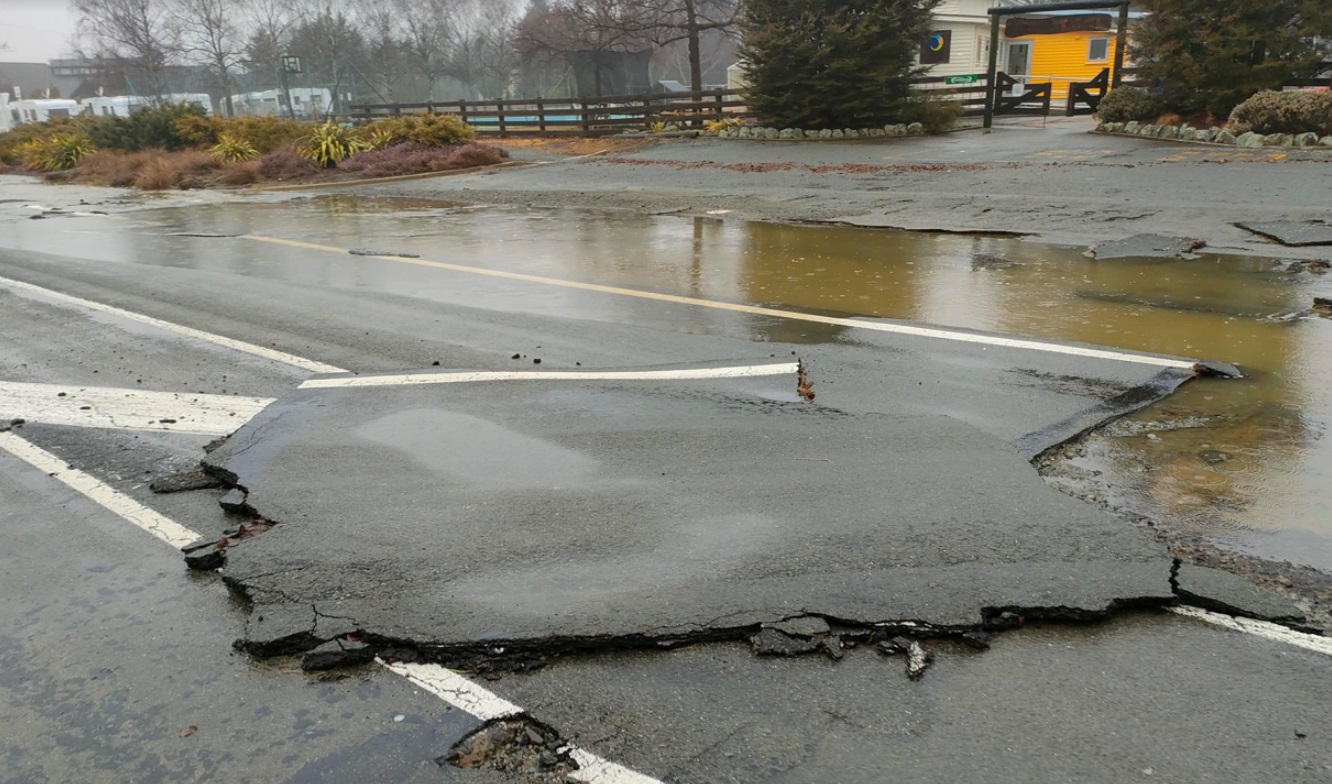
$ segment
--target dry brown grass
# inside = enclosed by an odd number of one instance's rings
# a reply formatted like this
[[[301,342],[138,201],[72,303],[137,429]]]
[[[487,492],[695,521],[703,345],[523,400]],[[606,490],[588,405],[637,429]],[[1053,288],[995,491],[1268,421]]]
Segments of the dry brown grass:
[[[133,185],[142,190],[164,190],[176,188],[181,184],[184,174],[183,169],[165,156],[159,156],[151,159],[140,169]]]
[[[243,161],[225,165],[222,169],[218,180],[223,184],[233,186],[251,185],[261,180],[258,161]]]
[[[586,155],[605,151],[611,153],[623,153],[636,151],[648,145],[650,140],[642,139],[586,138],[571,137],[567,138],[529,138],[488,140],[486,142],[507,149],[526,149],[568,155]]]

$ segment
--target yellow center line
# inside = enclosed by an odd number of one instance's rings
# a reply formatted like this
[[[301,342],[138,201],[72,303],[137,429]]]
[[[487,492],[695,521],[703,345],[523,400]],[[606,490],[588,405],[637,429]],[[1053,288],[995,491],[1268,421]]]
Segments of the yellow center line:
[[[842,327],[992,346],[1183,369],[1193,369],[1196,361],[1024,339],[980,334],[940,328],[836,317],[640,290],[418,258],[373,255],[360,257],[384,261],[496,278],[676,304]],[[241,235],[241,239],[307,250],[348,255],[350,249],[302,241],[258,235]]]

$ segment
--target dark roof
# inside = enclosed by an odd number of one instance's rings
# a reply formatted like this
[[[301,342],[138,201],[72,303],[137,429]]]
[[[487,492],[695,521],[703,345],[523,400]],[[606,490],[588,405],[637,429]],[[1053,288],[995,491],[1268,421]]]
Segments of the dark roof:
[[[45,63],[0,62],[0,92],[8,92],[12,94],[15,86],[20,88],[24,98],[35,98],[48,88],[53,88],[59,93],[59,97],[68,97],[78,86],[79,80],[54,76],[49,65]]]

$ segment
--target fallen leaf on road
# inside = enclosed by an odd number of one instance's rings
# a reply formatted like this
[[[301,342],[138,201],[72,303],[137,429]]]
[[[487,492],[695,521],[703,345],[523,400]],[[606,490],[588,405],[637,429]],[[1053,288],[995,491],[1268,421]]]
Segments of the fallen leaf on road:
[[[195,725],[190,725],[181,729],[180,733],[179,733],[182,738],[188,737],[194,734],[198,731],[198,727]]]

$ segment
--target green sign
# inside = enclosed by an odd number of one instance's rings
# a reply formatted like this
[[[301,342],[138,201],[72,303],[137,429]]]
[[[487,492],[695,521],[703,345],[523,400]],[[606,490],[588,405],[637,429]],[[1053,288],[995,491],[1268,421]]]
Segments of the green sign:
[[[976,74],[960,75],[949,76],[945,78],[945,85],[965,85],[979,83],[981,76]]]

